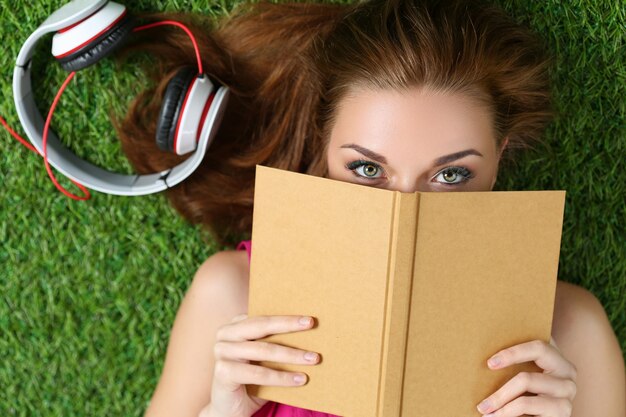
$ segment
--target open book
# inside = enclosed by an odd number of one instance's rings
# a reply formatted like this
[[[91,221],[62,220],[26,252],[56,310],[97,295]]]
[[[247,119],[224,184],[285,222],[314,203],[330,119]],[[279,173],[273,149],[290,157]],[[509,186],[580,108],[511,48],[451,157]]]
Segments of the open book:
[[[254,202],[249,302],[249,315],[310,315],[316,318],[316,328],[305,331],[271,336],[263,340],[320,353],[322,362],[313,366],[261,363],[270,368],[306,372],[309,376],[308,384],[298,387],[247,386],[251,394],[265,399],[347,417],[456,417],[481,416],[475,406],[520,371],[541,371],[533,362],[495,370],[489,370],[485,361],[500,349],[536,339],[550,341],[565,195],[565,191],[469,192],[427,192],[403,193],[265,167],[257,165]]]

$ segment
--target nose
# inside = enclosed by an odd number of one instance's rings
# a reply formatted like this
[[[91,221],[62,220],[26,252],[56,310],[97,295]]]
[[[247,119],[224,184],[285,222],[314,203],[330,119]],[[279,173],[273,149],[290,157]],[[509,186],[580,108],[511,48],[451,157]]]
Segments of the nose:
[[[394,190],[407,193],[410,193],[418,191],[426,191],[426,186],[422,180],[413,176],[405,175],[407,176],[399,176],[395,178],[391,185],[391,189]]]

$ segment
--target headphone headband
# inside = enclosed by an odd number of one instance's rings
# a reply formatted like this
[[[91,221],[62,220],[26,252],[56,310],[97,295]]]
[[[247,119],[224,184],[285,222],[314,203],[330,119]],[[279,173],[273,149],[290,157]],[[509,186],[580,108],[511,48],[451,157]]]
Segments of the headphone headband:
[[[63,145],[51,129],[48,134],[47,150],[49,163],[67,177],[92,189],[105,193],[118,195],[135,196],[159,192],[178,184],[194,172],[201,162],[205,153],[217,130],[228,98],[228,88],[221,85],[216,93],[201,132],[196,150],[190,157],[180,164],[164,171],[145,175],[126,175],[105,170],[80,158]],[[22,47],[18,56],[13,76],[13,88],[15,104],[19,119],[29,139],[39,153],[43,154],[43,138],[44,120],[36,105],[32,91],[31,73],[33,53],[38,42],[45,35],[62,29],[81,21],[103,6],[108,0],[75,0],[60,8],[47,18],[28,38]]]

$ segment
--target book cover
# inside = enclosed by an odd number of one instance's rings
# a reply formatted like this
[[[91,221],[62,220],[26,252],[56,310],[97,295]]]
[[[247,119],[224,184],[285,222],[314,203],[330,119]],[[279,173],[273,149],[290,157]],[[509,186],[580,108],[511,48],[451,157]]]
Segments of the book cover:
[[[487,368],[486,360],[500,349],[535,339],[550,340],[565,195],[565,191],[464,192],[426,192],[404,193],[265,167],[256,166],[248,315],[312,315],[317,325],[311,330],[271,336],[263,340],[320,353],[322,363],[312,366],[271,363],[260,364],[276,369],[304,372],[310,376],[307,385],[296,387],[247,386],[251,394],[265,399],[347,417],[402,417],[481,416],[475,406],[520,371],[540,371],[534,363],[521,364],[494,371]]]

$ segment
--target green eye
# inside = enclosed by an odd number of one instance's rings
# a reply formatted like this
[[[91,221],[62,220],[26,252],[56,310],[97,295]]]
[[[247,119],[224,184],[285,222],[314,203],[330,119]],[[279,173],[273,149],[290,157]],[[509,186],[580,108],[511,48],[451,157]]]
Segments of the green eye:
[[[378,172],[378,168],[372,165],[364,165],[360,168],[363,168],[363,172],[366,176],[371,177],[376,176],[374,175]]]
[[[358,160],[350,163],[346,165],[347,169],[352,171],[355,175],[355,176],[368,179],[377,179],[382,177],[383,169],[378,165],[374,163],[368,161],[362,160]],[[382,175],[376,175],[380,173]]]
[[[458,176],[458,174],[454,172],[450,171],[447,171],[443,173],[442,172],[443,176],[442,177],[444,181],[448,182],[449,183],[454,183]]]
[[[442,170],[433,177],[432,182],[438,182],[445,185],[454,185],[463,183],[474,177],[473,174],[467,169],[463,167],[454,166],[452,167],[448,167]]]

